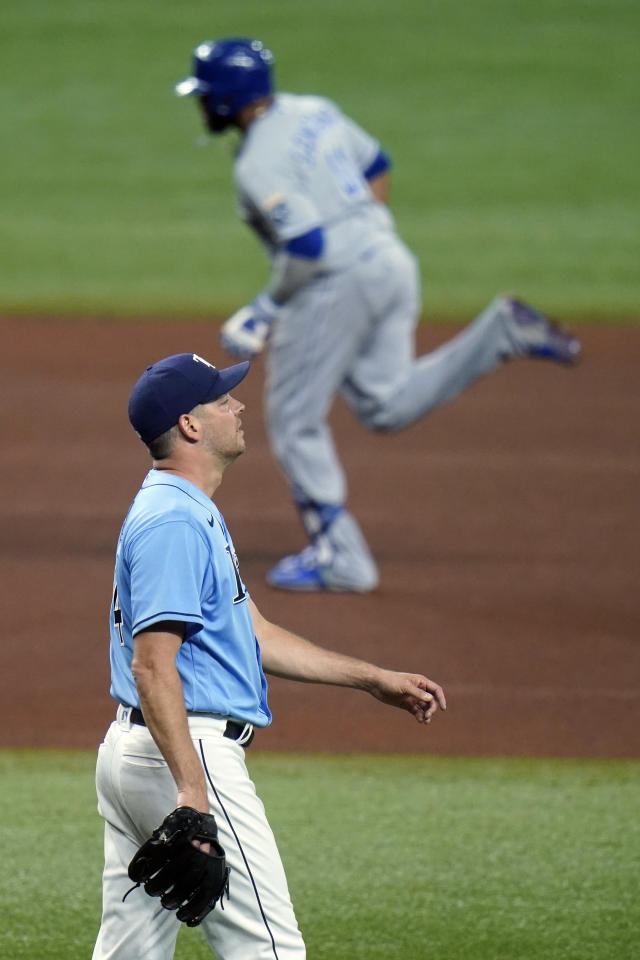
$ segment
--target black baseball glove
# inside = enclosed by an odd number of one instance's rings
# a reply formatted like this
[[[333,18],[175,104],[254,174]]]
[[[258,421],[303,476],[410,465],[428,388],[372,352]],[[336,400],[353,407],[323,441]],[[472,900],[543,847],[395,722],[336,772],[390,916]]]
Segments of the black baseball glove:
[[[162,906],[169,910],[177,910],[177,918],[190,926],[196,926],[213,910],[218,900],[229,893],[229,869],[226,864],[224,851],[217,839],[217,825],[213,815],[203,814],[190,807],[185,806],[175,809],[140,847],[129,864],[128,874],[138,887],[142,883],[147,894],[160,897]],[[206,853],[192,843],[193,839],[210,844],[210,852]]]

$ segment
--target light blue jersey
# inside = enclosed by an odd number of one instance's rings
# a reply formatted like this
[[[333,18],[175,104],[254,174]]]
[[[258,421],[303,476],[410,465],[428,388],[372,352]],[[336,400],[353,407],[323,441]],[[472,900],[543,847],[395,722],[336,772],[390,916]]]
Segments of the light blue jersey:
[[[150,470],[125,519],[118,541],[110,622],[111,696],[123,705],[140,706],[131,668],[134,635],[147,628],[167,620],[185,624],[185,637],[175,662],[183,684],[186,709],[190,711],[218,713],[264,728],[272,721],[267,702],[267,685],[251,617],[247,591],[241,579],[235,551],[223,519],[215,504],[195,485],[172,474]]]

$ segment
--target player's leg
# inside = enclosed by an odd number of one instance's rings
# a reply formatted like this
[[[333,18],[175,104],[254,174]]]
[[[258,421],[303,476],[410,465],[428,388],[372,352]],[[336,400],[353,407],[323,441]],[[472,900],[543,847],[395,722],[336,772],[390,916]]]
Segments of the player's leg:
[[[104,849],[103,902],[101,923],[93,953],[93,960],[129,960],[133,957],[143,957],[147,960],[172,960],[180,924],[174,913],[162,909],[159,899],[148,896],[142,888],[132,890],[123,902],[123,898],[132,885],[127,872],[128,864],[141,843],[149,836],[175,804],[175,782],[154,745],[150,748],[141,740],[151,739],[146,728],[137,728],[142,732],[139,737],[126,725],[115,722],[111,727],[99,751],[96,775],[99,811],[105,820]],[[121,789],[124,780],[125,794]]]
[[[137,848],[126,834],[121,833],[109,823],[105,823],[105,868],[103,880],[103,910],[101,924],[93,954],[93,960],[128,960],[132,957],[144,957],[150,960],[170,960],[174,954],[176,940],[180,924],[173,913],[163,909],[158,898],[148,897],[141,888],[132,892],[127,900],[122,902],[123,896],[132,885],[125,871]],[[137,897],[134,906],[127,901],[136,893]]]
[[[203,921],[202,930],[220,960],[259,960],[276,955],[283,960],[304,960],[305,948],[296,923],[279,854],[262,805],[249,778],[242,747],[223,737],[219,721],[189,718],[194,745],[201,758],[208,783],[210,806],[218,825],[220,839],[230,867],[230,896]],[[133,957],[143,957],[147,960],[172,960],[180,924],[174,912],[163,909],[158,898],[148,896],[142,887],[133,888],[126,869],[136,850],[175,806],[176,785],[147,728],[124,720],[113,724],[99,754],[96,778],[100,813],[105,819],[105,866],[103,882],[103,917],[92,960],[129,960]]]
[[[230,867],[229,894],[202,923],[203,932],[219,960],[304,960],[306,953],[289,895],[286,878],[274,837],[266,817],[263,805],[247,772],[243,748],[220,736],[207,735],[206,724],[190,719],[192,736],[202,759],[208,783],[210,807],[216,818],[220,840]]]
[[[298,292],[280,312],[266,359],[266,384],[265,405],[270,442],[277,461],[289,478],[314,502],[339,503],[344,501],[346,484],[327,420],[335,395],[357,355],[366,332],[366,324],[355,292],[345,276],[337,279],[330,277],[322,278]]]
[[[298,506],[303,525],[310,542],[301,552],[283,557],[267,574],[267,582],[273,587],[295,591],[307,591],[366,592],[374,589],[379,581],[376,564],[359,524],[344,505],[316,503],[302,498],[299,491],[294,491],[294,500]]]
[[[291,589],[370,590],[378,583],[376,566],[358,524],[346,509],[346,483],[328,422],[328,416],[335,395],[367,338],[370,319],[364,310],[360,293],[346,272],[338,278],[325,278],[299,293],[283,311],[273,336],[267,360],[265,407],[270,444],[278,463],[290,482],[293,497],[310,541],[310,547],[301,553],[285,559],[270,572],[268,579],[271,585]]]
[[[377,334],[370,342],[368,351],[359,359],[343,390],[345,399],[365,425],[378,430],[395,430],[407,426],[456,397],[477,380],[500,367],[508,353],[508,345],[501,321],[500,301],[494,301],[458,335],[427,354],[407,362],[407,341],[414,342],[414,326],[404,312],[392,312],[377,326]]]
[[[345,399],[365,424],[378,430],[395,430],[406,426],[457,396],[477,380],[493,371],[513,356],[538,356],[569,363],[578,357],[579,345],[575,338],[556,328],[541,314],[511,298],[497,297],[460,333],[435,350],[416,359],[414,355],[414,332],[419,303],[419,285],[413,257],[399,244],[380,250],[376,260],[361,267],[363,282],[370,290],[386,275],[395,278],[394,294],[378,317],[373,334],[343,388]]]

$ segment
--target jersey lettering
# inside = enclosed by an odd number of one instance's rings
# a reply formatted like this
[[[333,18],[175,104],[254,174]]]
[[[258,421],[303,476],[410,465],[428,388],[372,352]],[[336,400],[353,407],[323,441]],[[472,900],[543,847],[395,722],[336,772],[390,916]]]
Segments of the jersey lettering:
[[[233,604],[237,604],[243,601],[246,597],[246,590],[240,576],[239,567],[239,563],[236,554],[228,543],[226,546],[226,550],[232,562],[236,581],[237,592],[233,600]]]
[[[324,131],[336,123],[336,117],[329,111],[324,110],[314,115],[308,115],[304,120],[292,140],[293,158],[295,162],[305,165],[311,165],[315,163],[318,143],[319,138]]]
[[[117,584],[114,578],[113,598],[112,603],[113,617],[114,623],[119,635],[120,646],[124,646],[123,626],[123,618],[121,609],[118,604],[118,595]]]

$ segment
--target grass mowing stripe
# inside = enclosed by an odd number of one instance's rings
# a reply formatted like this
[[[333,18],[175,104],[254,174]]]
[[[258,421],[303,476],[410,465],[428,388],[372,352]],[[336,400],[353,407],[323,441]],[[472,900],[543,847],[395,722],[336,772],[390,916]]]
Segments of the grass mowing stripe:
[[[249,753],[249,765],[279,841],[299,919],[312,960],[404,960],[408,957],[442,955],[452,960],[601,960],[631,960],[637,956],[640,925],[640,827],[637,816],[640,763],[629,761],[572,761],[304,756]],[[1,798],[0,839],[4,866],[0,887],[4,908],[0,931],[0,955],[17,960],[79,960],[90,955],[100,912],[101,824],[95,810],[92,753],[0,751]],[[199,931],[182,929],[175,960],[203,960],[212,956]]]
[[[64,0],[5,0],[0,9],[0,50],[6,78],[0,97],[6,139],[0,195],[4,279],[0,310],[208,316],[228,312],[249,299],[264,282],[267,267],[256,244],[236,222],[230,182],[232,140],[221,138],[208,150],[193,149],[201,130],[195,109],[173,97],[172,83],[188,71],[190,49],[208,33],[261,35],[275,50],[280,88],[324,92],[378,135],[394,159],[392,202],[400,230],[421,260],[426,315],[467,320],[499,289],[515,290],[551,310],[573,317],[638,320],[640,189],[636,172],[640,127],[632,122],[638,91],[635,38],[640,27],[640,6],[632,0],[522,0],[481,0],[464,8],[441,0],[400,0],[391,7],[382,0],[327,0],[322,4],[253,0],[217,9],[214,24],[206,0],[185,0],[178,12],[170,0],[156,0],[150,21],[147,0]]]

